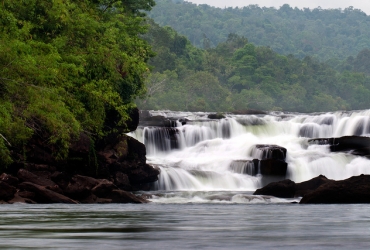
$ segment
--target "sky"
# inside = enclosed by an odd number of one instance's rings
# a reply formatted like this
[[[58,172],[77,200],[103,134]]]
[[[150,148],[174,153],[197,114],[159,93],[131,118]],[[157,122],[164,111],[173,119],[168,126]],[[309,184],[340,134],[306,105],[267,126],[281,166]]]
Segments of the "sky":
[[[292,7],[305,8],[316,8],[319,6],[323,9],[334,9],[341,8],[343,9],[352,6],[356,9],[360,9],[368,15],[370,15],[370,0],[298,0],[300,1],[294,0],[235,0],[186,0],[186,1],[198,4],[206,4],[222,8],[227,7],[240,7],[247,6],[251,4],[257,4],[261,7],[265,6],[268,7],[274,7],[278,8],[284,4],[288,4]]]

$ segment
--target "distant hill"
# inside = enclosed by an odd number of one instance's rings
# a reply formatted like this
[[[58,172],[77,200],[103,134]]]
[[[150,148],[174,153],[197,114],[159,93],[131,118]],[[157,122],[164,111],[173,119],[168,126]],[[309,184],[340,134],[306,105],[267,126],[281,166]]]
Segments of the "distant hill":
[[[343,60],[350,56],[355,56],[362,50],[370,47],[370,17],[360,10],[351,8],[342,9],[330,9],[326,10],[318,8],[312,10],[293,8],[286,4],[279,9],[263,7],[252,5],[242,8],[228,8],[224,9],[212,7],[208,5],[197,5],[181,0],[156,0],[157,4],[149,14],[157,23],[163,26],[167,25],[172,27],[181,34],[185,35],[196,47],[203,48],[215,47],[220,43],[225,41],[231,32],[247,38],[252,43],[258,46],[268,46],[278,53],[285,55],[292,54],[300,59],[309,55],[324,61],[335,58]]]

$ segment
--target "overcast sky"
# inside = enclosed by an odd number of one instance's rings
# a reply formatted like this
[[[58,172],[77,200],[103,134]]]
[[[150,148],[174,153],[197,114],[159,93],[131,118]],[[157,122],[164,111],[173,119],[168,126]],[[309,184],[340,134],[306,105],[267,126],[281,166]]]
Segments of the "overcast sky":
[[[235,0],[188,0],[186,1],[201,4],[207,4],[213,6],[224,8],[225,7],[247,6],[251,4],[257,4],[261,7],[265,6],[270,7],[276,7],[278,8],[284,4],[288,4],[292,7],[304,8],[305,7],[311,8],[315,8],[319,6],[324,9],[333,8],[341,8],[343,9],[352,6],[357,9],[360,9],[369,15],[370,15],[370,0],[298,0],[300,1],[294,0]]]

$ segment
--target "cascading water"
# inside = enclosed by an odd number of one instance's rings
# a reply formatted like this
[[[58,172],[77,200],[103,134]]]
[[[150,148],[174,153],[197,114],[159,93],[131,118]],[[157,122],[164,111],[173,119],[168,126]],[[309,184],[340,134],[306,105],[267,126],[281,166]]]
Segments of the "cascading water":
[[[327,138],[353,135],[370,136],[370,110],[366,111],[325,113],[315,114],[294,114],[272,113],[264,115],[226,115],[225,119],[215,120],[208,119],[208,113],[174,112],[165,111],[151,112],[151,116],[160,116],[174,120],[177,127],[139,127],[136,132],[129,134],[146,145],[148,163],[160,168],[161,172],[158,181],[153,189],[167,191],[166,195],[173,199],[187,199],[196,202],[198,198],[202,200],[206,196],[218,201],[251,200],[249,195],[242,195],[234,192],[249,192],[261,187],[263,177],[257,169],[253,167],[253,159],[263,159],[266,152],[256,149],[256,144],[277,145],[287,149],[286,160],[288,165],[286,177],[296,182],[305,181],[322,174],[329,178],[338,180],[361,174],[370,174],[370,160],[344,152],[330,152],[328,145],[309,144],[309,138]],[[178,192],[176,195],[170,192]]]

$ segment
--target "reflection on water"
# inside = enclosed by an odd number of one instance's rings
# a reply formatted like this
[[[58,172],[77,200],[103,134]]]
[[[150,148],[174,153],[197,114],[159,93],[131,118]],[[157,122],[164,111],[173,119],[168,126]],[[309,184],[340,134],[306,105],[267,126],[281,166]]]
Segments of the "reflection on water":
[[[240,204],[162,204],[153,203],[145,205],[54,205],[0,205],[1,218],[0,223],[0,248],[67,249],[208,249],[263,249],[267,248],[282,249],[346,249],[350,248],[361,249],[368,249],[370,245],[370,224],[369,205],[309,205],[287,204],[252,205]]]

